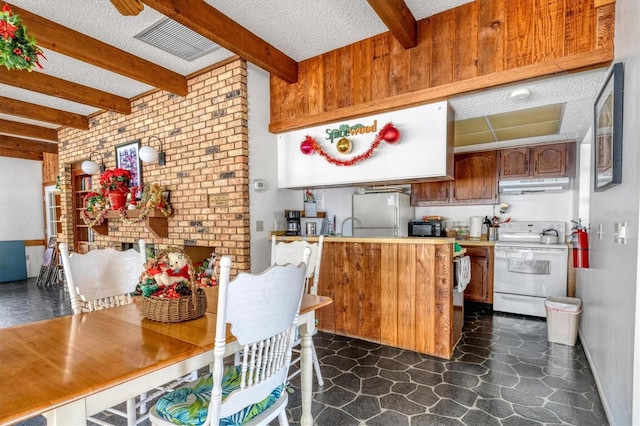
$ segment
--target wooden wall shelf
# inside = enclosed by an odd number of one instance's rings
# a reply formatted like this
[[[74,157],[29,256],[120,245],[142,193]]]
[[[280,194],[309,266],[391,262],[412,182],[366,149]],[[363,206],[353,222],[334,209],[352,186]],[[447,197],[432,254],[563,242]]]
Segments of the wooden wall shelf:
[[[168,238],[168,223],[167,216],[165,216],[160,212],[154,209],[150,211],[144,222],[144,224],[148,230],[152,232],[158,238]],[[110,219],[117,220],[121,220],[120,211],[111,211],[107,212],[104,222],[91,228],[100,235],[108,235],[108,222]],[[127,218],[132,219],[139,217],[141,213],[141,209],[133,209],[125,211]],[[89,217],[94,218],[95,214],[91,212],[88,212]]]

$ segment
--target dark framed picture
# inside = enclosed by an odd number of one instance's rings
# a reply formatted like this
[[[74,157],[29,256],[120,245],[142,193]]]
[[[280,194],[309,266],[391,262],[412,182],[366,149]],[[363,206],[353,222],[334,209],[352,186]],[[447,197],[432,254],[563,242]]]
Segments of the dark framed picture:
[[[136,140],[118,145],[115,147],[116,163],[116,167],[128,170],[131,172],[131,179],[129,185],[129,187],[137,186],[140,190],[142,187],[142,173],[141,162],[139,156],[140,140]],[[138,191],[137,199],[140,199],[141,191]]]
[[[609,70],[604,84],[598,94],[594,106],[594,191],[601,191],[622,182],[622,139],[624,70],[623,63],[616,63]]]

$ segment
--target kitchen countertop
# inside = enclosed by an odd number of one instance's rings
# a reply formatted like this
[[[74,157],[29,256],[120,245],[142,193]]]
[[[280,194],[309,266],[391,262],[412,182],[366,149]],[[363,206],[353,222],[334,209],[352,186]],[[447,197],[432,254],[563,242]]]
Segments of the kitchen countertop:
[[[458,240],[454,241],[456,242],[461,246],[474,246],[493,247],[497,241],[480,240]]]
[[[340,236],[336,236],[324,235],[324,242],[340,242],[363,243],[376,243],[399,244],[449,244],[461,241],[457,241],[453,238],[435,238],[413,237],[362,237]],[[293,241],[300,240],[317,241],[319,236],[290,236],[283,235],[275,237],[281,241]]]

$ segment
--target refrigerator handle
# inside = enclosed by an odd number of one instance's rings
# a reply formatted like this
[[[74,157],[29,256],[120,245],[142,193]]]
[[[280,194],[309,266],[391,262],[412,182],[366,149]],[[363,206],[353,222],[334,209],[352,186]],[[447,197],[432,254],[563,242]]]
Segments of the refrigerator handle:
[[[395,226],[397,230],[397,228],[399,225],[399,209],[400,208],[396,207],[394,209],[394,226]]]

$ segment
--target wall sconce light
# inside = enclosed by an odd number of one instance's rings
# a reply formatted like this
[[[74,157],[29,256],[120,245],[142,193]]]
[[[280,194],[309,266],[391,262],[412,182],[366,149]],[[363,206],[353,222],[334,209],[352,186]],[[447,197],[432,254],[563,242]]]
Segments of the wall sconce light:
[[[166,155],[163,149],[163,145],[162,141],[159,137],[155,136],[149,137],[149,142],[154,138],[160,142],[160,153],[154,148],[150,146],[145,146],[140,148],[138,154],[141,161],[148,163],[158,160],[158,165],[163,166],[166,164]]]
[[[91,152],[89,159],[82,162],[81,167],[84,173],[89,174],[94,174],[98,172],[103,173],[106,169],[104,164],[102,155],[97,152]],[[93,161],[92,158],[94,154],[98,155],[100,158],[100,165]]]

